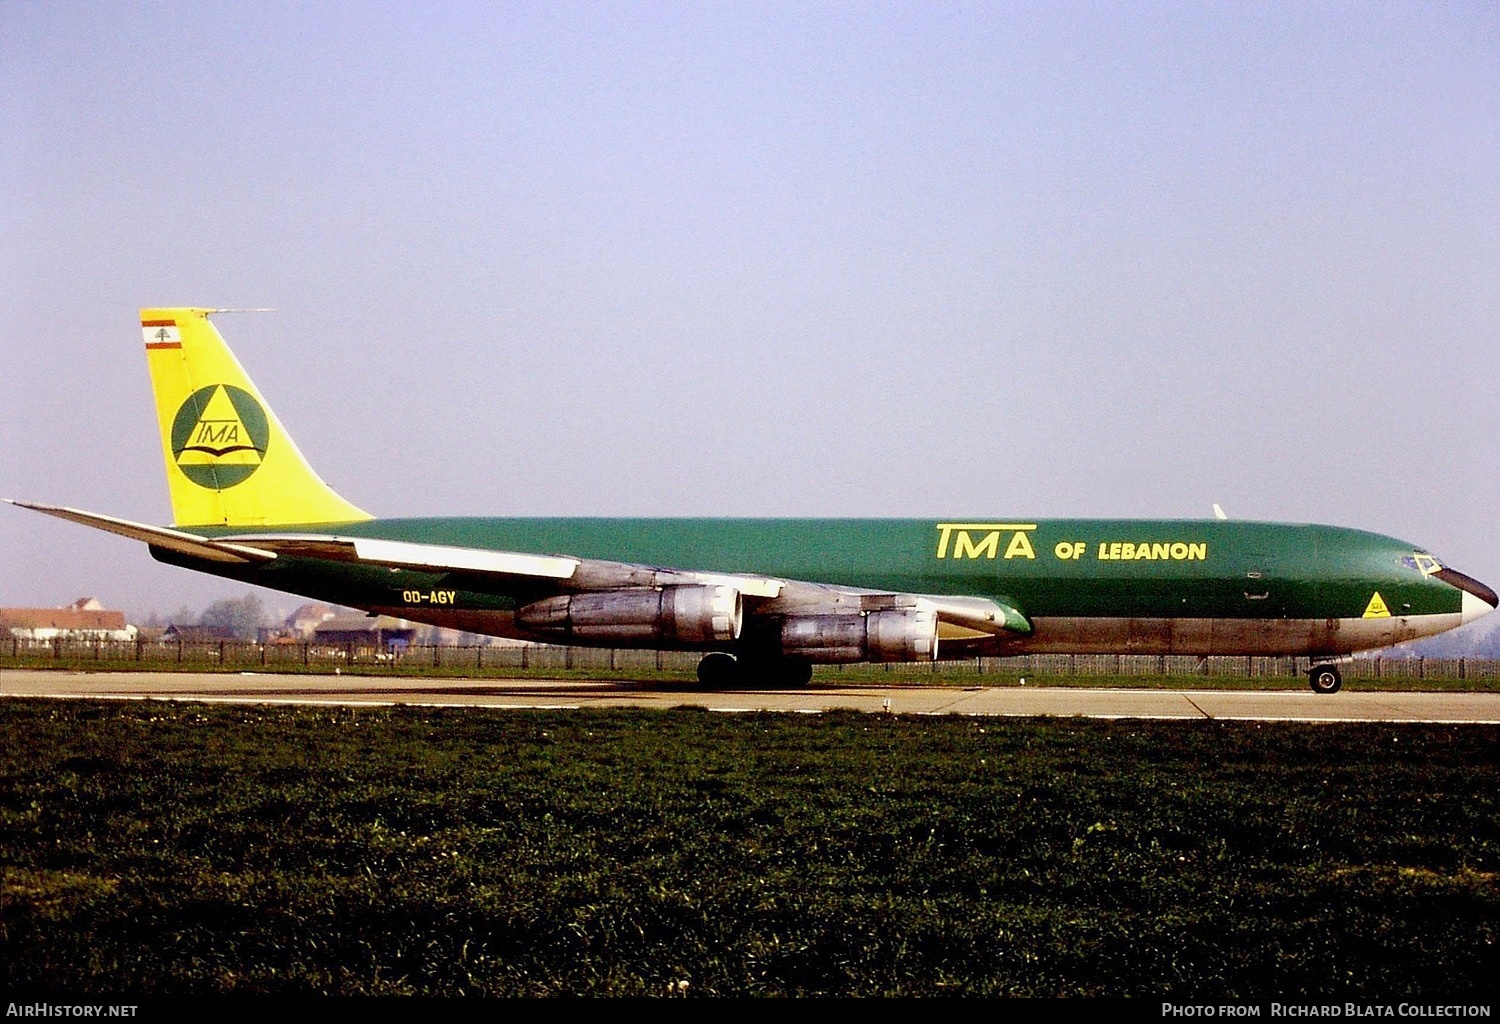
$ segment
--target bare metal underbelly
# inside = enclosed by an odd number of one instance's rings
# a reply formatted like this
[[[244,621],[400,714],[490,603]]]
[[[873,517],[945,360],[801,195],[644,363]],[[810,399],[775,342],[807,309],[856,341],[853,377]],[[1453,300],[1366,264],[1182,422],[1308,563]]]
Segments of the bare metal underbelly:
[[[484,635],[503,637],[514,639],[536,639],[516,627],[514,613],[510,611],[453,609],[449,608],[394,606],[378,606],[367,609],[372,614],[378,614],[439,627]]]
[[[1234,655],[1284,656],[1344,654],[1381,647],[1446,631],[1461,624],[1459,613],[1375,618],[1270,619],[1043,617],[1033,620],[1033,633],[1028,636],[976,641],[942,640],[938,655],[943,658],[961,658],[984,654],[1058,653],[1063,654]],[[389,607],[372,611],[459,630],[518,639],[534,639],[516,627],[511,612]]]
[[[1032,635],[1004,645],[1005,653],[1096,653],[1214,655],[1307,655],[1340,654],[1372,649],[1442,632],[1460,625],[1460,615],[1452,614],[1372,618],[1271,619],[1145,618],[1037,618]]]

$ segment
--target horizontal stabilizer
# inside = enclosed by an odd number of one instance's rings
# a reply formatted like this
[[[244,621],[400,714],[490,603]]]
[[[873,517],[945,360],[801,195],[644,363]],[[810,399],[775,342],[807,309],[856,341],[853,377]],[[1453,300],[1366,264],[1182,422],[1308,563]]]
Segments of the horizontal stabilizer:
[[[214,540],[177,530],[151,526],[65,507],[58,507],[5,499],[9,503],[101,530],[144,542],[152,546],[211,561],[242,564],[269,561],[277,556],[271,551],[236,543]]]

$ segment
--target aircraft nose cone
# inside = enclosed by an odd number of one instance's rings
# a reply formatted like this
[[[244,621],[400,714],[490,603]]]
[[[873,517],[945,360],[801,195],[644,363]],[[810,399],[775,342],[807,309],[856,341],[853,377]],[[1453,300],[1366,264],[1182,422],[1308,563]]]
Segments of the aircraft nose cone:
[[[1466,591],[1463,596],[1461,620],[1464,624],[1496,610],[1496,605],[1484,601]]]
[[[1434,574],[1439,578],[1463,591],[1461,611],[1462,622],[1466,623],[1491,612],[1500,604],[1500,597],[1496,591],[1470,576],[1450,568],[1444,567]]]

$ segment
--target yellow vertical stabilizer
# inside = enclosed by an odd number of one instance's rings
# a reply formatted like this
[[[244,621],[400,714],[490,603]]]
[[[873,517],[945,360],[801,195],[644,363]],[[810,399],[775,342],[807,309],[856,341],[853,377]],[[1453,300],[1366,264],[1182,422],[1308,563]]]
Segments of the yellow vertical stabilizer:
[[[198,308],[142,308],[141,321],[157,409],[175,525],[250,527],[348,522],[372,518],[330,489],[312,470],[208,317],[217,310]]]

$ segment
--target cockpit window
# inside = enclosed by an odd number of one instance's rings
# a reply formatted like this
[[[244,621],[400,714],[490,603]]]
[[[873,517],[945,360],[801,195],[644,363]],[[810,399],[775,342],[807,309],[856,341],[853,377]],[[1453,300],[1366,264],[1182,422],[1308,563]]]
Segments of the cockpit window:
[[[1422,573],[1425,576],[1433,575],[1443,568],[1442,564],[1437,558],[1426,552],[1416,551],[1410,555],[1402,557],[1400,561],[1406,567]]]

